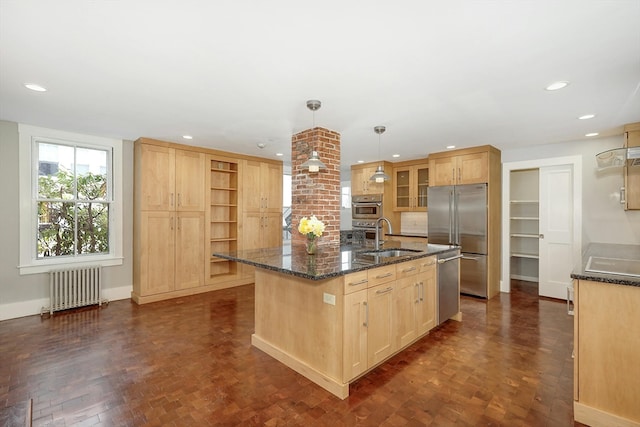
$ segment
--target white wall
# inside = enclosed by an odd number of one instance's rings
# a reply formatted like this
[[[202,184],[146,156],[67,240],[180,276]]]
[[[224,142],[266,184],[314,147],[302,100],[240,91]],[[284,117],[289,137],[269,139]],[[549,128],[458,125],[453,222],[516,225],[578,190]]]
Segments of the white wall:
[[[582,222],[583,228],[582,241],[584,247],[590,242],[630,244],[640,245],[640,211],[624,211],[619,202],[620,190],[624,183],[622,168],[598,171],[595,159],[595,154],[609,149],[622,147],[624,143],[623,135],[608,137],[526,147],[502,151],[502,163],[578,155],[582,156],[582,186],[583,190],[582,199]]]
[[[18,152],[19,144],[17,123],[0,120],[0,234],[2,238],[0,242],[0,320],[34,314],[39,314],[41,307],[49,305],[48,274],[20,275],[17,267],[19,262],[19,219]],[[123,148],[123,194],[123,233],[124,237],[123,248],[124,261],[121,266],[103,268],[104,289],[103,296],[111,300],[129,298],[132,287],[132,238],[133,218],[132,214],[133,200],[133,142],[125,141]]]

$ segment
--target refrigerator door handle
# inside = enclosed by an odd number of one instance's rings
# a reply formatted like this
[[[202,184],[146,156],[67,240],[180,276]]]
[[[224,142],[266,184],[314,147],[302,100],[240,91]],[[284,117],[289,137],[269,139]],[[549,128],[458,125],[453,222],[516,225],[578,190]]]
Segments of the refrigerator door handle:
[[[455,239],[454,242],[457,246],[461,243],[460,241],[459,218],[458,206],[459,200],[459,194],[454,188],[454,235]]]
[[[478,261],[481,259],[478,257],[462,256],[462,259],[477,261]]]
[[[454,243],[453,236],[454,232],[453,207],[453,191],[452,189],[449,193],[449,244]]]

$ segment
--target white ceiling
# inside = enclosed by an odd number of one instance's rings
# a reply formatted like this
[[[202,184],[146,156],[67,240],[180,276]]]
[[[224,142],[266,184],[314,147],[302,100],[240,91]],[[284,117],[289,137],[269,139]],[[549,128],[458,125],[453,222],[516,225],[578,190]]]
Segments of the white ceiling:
[[[357,161],[399,161],[424,157],[451,144],[461,147],[491,144],[501,149],[582,139],[587,132],[598,132],[603,136],[621,133],[622,124],[640,121],[640,0],[489,0],[438,1],[270,0],[179,1],[71,0],[0,0],[0,119],[96,135],[135,139],[142,136],[276,159],[275,152],[284,152],[283,161],[289,163],[291,135],[315,125],[341,132],[342,163],[346,168]],[[548,84],[559,80],[571,81],[568,87],[555,93],[543,90]],[[314,114],[305,107],[308,99],[322,100],[322,108]],[[37,83],[49,89],[44,94],[26,90],[23,83]],[[375,125],[387,126],[378,155],[378,136],[372,131]],[[596,113],[594,120],[576,120],[579,115]],[[195,137],[190,143],[181,138],[185,133]]]

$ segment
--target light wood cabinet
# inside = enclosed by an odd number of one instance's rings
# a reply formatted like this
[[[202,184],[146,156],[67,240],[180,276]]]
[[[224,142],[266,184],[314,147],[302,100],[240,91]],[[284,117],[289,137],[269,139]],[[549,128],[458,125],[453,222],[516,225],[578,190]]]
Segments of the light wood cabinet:
[[[383,194],[385,190],[385,183],[379,183],[370,180],[371,177],[375,172],[379,163],[376,164],[371,164],[352,166],[351,171],[351,191],[352,195]],[[385,165],[385,173],[389,174],[391,169]]]
[[[640,166],[631,166],[632,160],[628,160],[625,165],[624,170],[625,200],[625,210],[640,210]],[[625,126],[625,147],[640,147],[640,123],[636,123]]]
[[[483,151],[473,153],[445,156],[439,155],[435,157],[429,156],[429,168],[431,176],[430,186],[455,185],[485,183],[489,183],[489,161],[488,152]]]
[[[423,164],[394,166],[393,170],[394,210],[399,211],[422,212],[427,211],[427,191],[429,184],[429,166],[427,162]]]
[[[242,245],[243,249],[251,249],[282,246],[282,192],[283,172],[282,165],[246,160],[243,163],[243,202]]]
[[[637,357],[640,350],[640,317],[637,312],[640,301],[640,287],[622,285],[584,280],[574,280],[574,419],[579,422],[594,426],[640,426],[640,366],[637,362]]]
[[[260,226],[247,232],[245,236],[259,235],[260,244],[274,246],[281,245],[282,163],[198,147],[193,147],[140,137],[134,144],[133,286],[132,299],[140,304],[252,283],[253,277],[245,274],[236,262],[214,257],[211,253],[234,251],[242,247],[241,223],[243,218],[243,194],[251,209],[254,201],[251,197],[256,194],[255,209],[262,219],[257,221]],[[243,165],[248,167],[247,188],[243,193]],[[249,220],[248,227],[254,227]]]
[[[436,281],[435,256],[350,274],[344,277],[344,347],[343,358],[344,374],[343,381],[348,382],[412,343],[436,326]]]

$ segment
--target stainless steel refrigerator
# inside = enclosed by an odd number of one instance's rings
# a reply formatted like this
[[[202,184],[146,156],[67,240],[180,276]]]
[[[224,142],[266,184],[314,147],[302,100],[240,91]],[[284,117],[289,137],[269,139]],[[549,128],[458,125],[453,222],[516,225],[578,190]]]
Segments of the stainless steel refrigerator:
[[[466,294],[487,298],[487,184],[471,184],[469,185],[428,187],[428,242],[436,244],[453,244],[461,246],[462,257],[460,264],[460,292]]]

